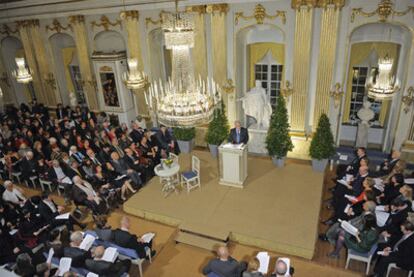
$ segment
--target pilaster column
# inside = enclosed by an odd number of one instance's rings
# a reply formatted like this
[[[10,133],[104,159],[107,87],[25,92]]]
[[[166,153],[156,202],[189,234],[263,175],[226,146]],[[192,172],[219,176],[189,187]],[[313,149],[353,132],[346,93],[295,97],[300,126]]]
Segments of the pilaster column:
[[[318,4],[322,9],[320,42],[317,71],[317,79],[316,92],[315,105],[313,117],[313,123],[312,130],[316,130],[318,121],[321,114],[324,113],[329,114],[330,100],[330,92],[332,89],[332,85],[334,74],[334,69],[335,63],[338,28],[339,23],[340,11],[344,4],[344,0],[320,0]]]
[[[294,46],[293,81],[293,86],[294,92],[291,97],[291,127],[292,131],[302,132],[305,133],[306,121],[305,123],[307,108],[307,104],[309,88],[309,74],[311,59],[312,28],[314,8],[316,5],[316,0],[292,0],[292,8],[296,9]]]
[[[138,59],[138,66],[139,70],[143,71],[143,64],[142,53],[140,45],[140,39],[141,41],[139,30],[139,12],[135,10],[129,10],[121,13],[121,17],[123,20],[123,25],[126,29],[128,37],[127,39],[127,43],[129,58],[134,58]],[[134,91],[134,96],[135,106],[139,115],[146,117],[148,116],[148,109],[145,101],[143,89],[138,91]]]
[[[29,24],[28,26],[31,38],[33,43],[33,47],[38,67],[40,80],[41,80],[44,94],[43,95],[43,103],[48,106],[57,106],[56,93],[55,89],[57,85],[50,82],[55,82],[55,80],[47,79],[53,76],[50,67],[50,59],[48,59],[46,53],[45,44],[41,36],[39,29],[39,20],[32,20],[32,24]],[[49,81],[50,83],[45,83]]]
[[[97,99],[96,94],[96,80],[94,79],[91,67],[88,48],[87,32],[86,30],[84,16],[82,15],[77,15],[73,16],[70,16],[69,19],[73,29],[75,40],[79,63],[80,70],[83,82],[82,83],[83,88],[89,108],[92,110],[98,110],[99,108]]]
[[[7,70],[4,64],[3,58],[1,56],[0,59],[0,77],[1,79],[0,84],[1,90],[3,94],[2,98],[2,104],[18,104],[16,100],[15,102],[15,97],[13,96],[14,92],[11,86],[12,86],[11,81],[11,77],[7,72]]]
[[[35,56],[35,51],[30,38],[31,37],[30,28],[31,24],[39,24],[38,20],[25,20],[23,21],[18,21],[17,24],[21,41],[24,49],[25,56],[25,60],[31,71],[33,78],[32,84],[34,89],[37,100],[40,103],[46,103],[44,93],[43,83],[41,82],[41,78],[40,73],[38,69],[37,62]],[[25,90],[28,92],[26,98],[28,102],[32,100],[29,90]]]

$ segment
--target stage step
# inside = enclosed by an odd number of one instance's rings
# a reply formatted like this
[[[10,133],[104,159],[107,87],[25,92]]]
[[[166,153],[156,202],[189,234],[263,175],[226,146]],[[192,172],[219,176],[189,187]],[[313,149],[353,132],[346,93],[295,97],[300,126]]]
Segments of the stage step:
[[[189,245],[194,246],[211,251],[216,251],[219,246],[226,246],[226,242],[209,238],[208,238],[191,233],[188,233],[181,231],[176,235],[175,241],[178,243],[183,243]]]

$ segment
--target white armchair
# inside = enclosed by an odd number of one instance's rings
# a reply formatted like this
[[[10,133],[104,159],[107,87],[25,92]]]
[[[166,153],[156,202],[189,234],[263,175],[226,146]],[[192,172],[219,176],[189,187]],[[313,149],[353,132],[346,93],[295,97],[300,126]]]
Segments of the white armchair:
[[[185,172],[181,173],[181,184],[185,186],[188,194],[192,189],[199,187],[201,188],[200,175],[200,161],[198,157],[194,156],[192,156],[192,167],[190,171]]]

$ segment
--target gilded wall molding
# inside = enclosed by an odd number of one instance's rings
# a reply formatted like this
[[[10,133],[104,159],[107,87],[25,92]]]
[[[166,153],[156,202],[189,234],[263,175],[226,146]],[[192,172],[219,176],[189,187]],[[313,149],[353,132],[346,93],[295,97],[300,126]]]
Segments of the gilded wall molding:
[[[385,22],[388,20],[389,16],[403,16],[409,13],[410,11],[413,15],[414,13],[414,6],[408,6],[406,10],[402,11],[398,11],[394,10],[393,4],[391,0],[382,0],[378,5],[377,9],[373,11],[369,12],[365,12],[362,8],[354,8],[352,11],[351,18],[351,22],[354,22],[356,15],[360,15],[366,17],[371,17],[377,15],[378,15],[380,23],[381,22]]]
[[[245,16],[243,12],[237,12],[235,18],[235,24],[237,25],[239,21],[240,18],[246,20],[248,20],[255,19],[257,24],[263,24],[265,19],[269,19],[270,20],[275,19],[279,17],[281,18],[283,24],[287,23],[286,22],[286,12],[284,11],[277,10],[275,14],[271,15],[267,14],[266,10],[261,4],[257,4],[255,7],[253,15],[249,16]]]
[[[7,24],[2,24],[1,31],[0,29],[0,34],[2,34],[8,36],[11,34],[19,33],[18,32],[18,28],[17,28],[14,30],[10,28]]]
[[[63,29],[63,31],[64,31],[68,30],[73,31],[72,25],[69,23],[66,27],[62,25],[61,24],[58,19],[54,19],[51,25],[48,25],[45,27],[46,31],[50,31],[58,33],[61,33]]]
[[[72,15],[74,16],[69,16],[68,18],[70,23],[73,24],[77,24],[86,22],[85,21],[85,19],[83,15]]]
[[[161,11],[159,14],[159,15],[158,19],[153,19],[150,17],[145,18],[146,28],[147,26],[148,28],[149,24],[155,25],[158,25],[162,23],[162,15],[164,12],[165,11]]]
[[[330,6],[334,6],[337,9],[341,9],[345,4],[345,0],[318,0],[317,5],[317,7],[324,8],[326,8]]]
[[[103,27],[105,31],[108,31],[110,28],[110,26],[114,27],[119,25],[122,29],[122,22],[120,19],[116,19],[115,22],[111,22],[107,16],[103,15],[102,15],[99,23],[95,21],[92,21],[91,23],[92,29],[93,31],[94,27]]]
[[[127,11],[122,11],[120,14],[120,18],[122,19],[124,19],[129,20],[127,19],[134,20],[138,20],[139,18],[139,12],[136,10],[129,10]]]
[[[299,9],[303,7],[307,7],[308,9],[316,7],[318,3],[318,0],[292,0],[292,1],[291,5],[293,9]]]
[[[26,20],[16,21],[17,29],[23,28],[26,27],[39,27],[40,25],[39,20],[37,19],[29,19],[31,20]]]
[[[409,112],[410,108],[414,102],[414,87],[410,86],[407,90],[407,94],[402,97],[402,101],[404,105],[404,112],[407,114]]]
[[[190,6],[186,7],[186,12],[195,12],[201,14],[212,14],[216,13],[223,14],[227,14],[229,10],[229,8],[228,4],[224,3],[220,4],[212,4],[204,5]]]

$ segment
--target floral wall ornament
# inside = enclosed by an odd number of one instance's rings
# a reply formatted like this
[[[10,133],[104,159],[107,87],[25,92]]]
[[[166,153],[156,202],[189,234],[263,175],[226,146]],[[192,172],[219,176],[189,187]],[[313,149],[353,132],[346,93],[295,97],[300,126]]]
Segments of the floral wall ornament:
[[[232,79],[227,79],[226,83],[222,86],[222,90],[227,94],[231,94],[235,92],[235,87]]]
[[[243,12],[238,12],[236,13],[235,22],[236,26],[238,23],[240,18],[241,18],[245,20],[255,19],[257,24],[263,24],[265,19],[275,19],[279,17],[281,18],[283,24],[286,24],[286,12],[284,11],[277,10],[275,14],[271,15],[267,14],[266,10],[261,4],[257,4],[255,7],[253,15],[249,16],[245,16]]]
[[[338,107],[341,101],[342,96],[344,95],[344,91],[342,90],[341,85],[340,83],[336,83],[334,87],[334,90],[330,91],[330,95],[333,99],[334,100],[334,104],[335,108],[339,108]]]
[[[379,21],[381,22],[385,22],[388,20],[389,16],[403,16],[409,13],[410,11],[413,15],[414,13],[414,7],[412,6],[408,6],[406,10],[402,11],[398,11],[394,10],[393,5],[394,5],[392,1],[390,0],[381,0],[376,10],[369,12],[365,12],[360,8],[356,8],[352,10],[351,18],[351,22],[354,22],[356,14],[357,15],[361,15],[365,17],[371,17],[375,15],[379,15]]]
[[[293,89],[291,84],[290,81],[287,80],[285,83],[285,87],[281,89],[281,93],[283,97],[287,98],[291,96],[293,93]]]
[[[62,30],[66,31],[67,30],[71,30],[72,32],[72,28],[71,24],[68,24],[66,27],[62,25],[61,24],[58,19],[54,19],[51,25],[48,25],[45,27],[46,31],[51,31],[59,33],[63,32],[62,31]]]
[[[120,19],[116,19],[115,22],[111,22],[107,16],[103,15],[102,15],[100,19],[100,21],[98,24],[96,21],[92,21],[91,23],[92,29],[95,27],[103,27],[105,31],[108,31],[110,27],[110,26],[114,27],[118,25],[122,28],[122,23]]]
[[[402,97],[402,102],[403,102],[405,106],[404,108],[404,112],[407,113],[409,112],[410,108],[414,101],[414,86],[413,88],[412,86],[407,89],[407,95],[406,95]]]
[[[10,34],[14,34],[18,32],[18,28],[17,28],[14,30],[13,30],[6,24],[2,24],[1,31],[0,29],[0,34],[1,34],[9,36]]]
[[[161,11],[159,14],[159,18],[154,20],[150,17],[145,18],[146,27],[150,26],[148,25],[150,24],[157,25],[162,23],[162,15],[164,12],[165,11]]]
[[[53,73],[48,73],[48,74],[44,76],[44,80],[48,86],[49,85],[54,91],[56,88],[56,81],[54,77]]]

